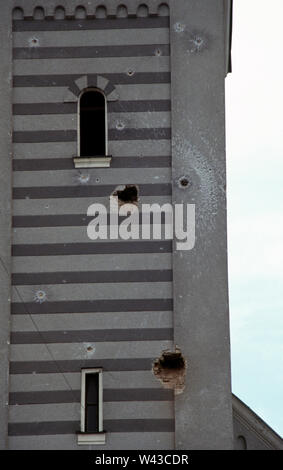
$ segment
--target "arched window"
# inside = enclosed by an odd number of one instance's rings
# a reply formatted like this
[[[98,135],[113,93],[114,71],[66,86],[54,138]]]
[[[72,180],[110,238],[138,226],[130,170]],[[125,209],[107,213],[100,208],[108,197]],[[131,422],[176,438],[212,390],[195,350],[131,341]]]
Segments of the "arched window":
[[[79,99],[78,106],[78,118],[79,122],[78,133],[78,157],[74,158],[75,167],[99,167],[110,166],[111,157],[107,156],[107,105],[104,93],[98,89],[93,88],[83,91]]]
[[[107,133],[106,124],[106,102],[104,94],[100,91],[96,89],[91,89],[83,92],[80,98],[79,105],[79,114],[80,118],[79,133],[80,157],[86,157],[105,156],[107,155],[106,142]]]

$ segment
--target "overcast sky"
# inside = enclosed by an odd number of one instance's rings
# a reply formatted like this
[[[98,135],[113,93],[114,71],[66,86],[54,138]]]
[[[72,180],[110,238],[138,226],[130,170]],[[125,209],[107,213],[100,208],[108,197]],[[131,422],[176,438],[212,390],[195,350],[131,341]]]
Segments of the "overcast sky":
[[[283,45],[282,34],[283,0],[234,0],[232,63],[233,70],[226,80],[226,118],[227,152],[229,280],[232,363],[232,382],[233,392],[249,406],[279,434],[283,435],[283,414],[282,410],[283,392],[283,324],[282,320],[283,308],[283,140]]]

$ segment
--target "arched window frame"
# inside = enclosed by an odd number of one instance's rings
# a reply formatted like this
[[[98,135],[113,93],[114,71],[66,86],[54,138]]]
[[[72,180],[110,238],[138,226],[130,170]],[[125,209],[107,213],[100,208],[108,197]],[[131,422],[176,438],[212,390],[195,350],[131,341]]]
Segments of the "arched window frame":
[[[108,115],[107,98],[103,90],[97,87],[89,87],[82,90],[78,97],[77,104],[77,154],[78,156],[73,159],[75,167],[78,168],[106,167],[110,167],[111,159],[112,157],[108,155]],[[81,103],[81,99],[84,94],[93,91],[100,93],[104,99],[105,129],[105,156],[89,156],[87,157],[81,156],[81,128],[80,121]]]

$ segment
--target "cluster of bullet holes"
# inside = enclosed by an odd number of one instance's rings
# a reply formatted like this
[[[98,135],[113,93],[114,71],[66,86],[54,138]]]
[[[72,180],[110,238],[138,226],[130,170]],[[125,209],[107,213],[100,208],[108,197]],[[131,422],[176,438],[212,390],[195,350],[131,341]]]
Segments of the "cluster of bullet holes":
[[[174,351],[164,351],[160,357],[161,358],[156,359],[153,365],[153,372],[155,376],[159,379],[164,387],[175,391],[175,394],[179,394],[182,393],[185,387],[186,362],[182,355],[181,351],[177,347]]]
[[[135,185],[126,185],[116,189],[113,193],[112,196],[117,197],[118,202],[119,206],[126,204],[131,204],[138,205],[138,187]]]

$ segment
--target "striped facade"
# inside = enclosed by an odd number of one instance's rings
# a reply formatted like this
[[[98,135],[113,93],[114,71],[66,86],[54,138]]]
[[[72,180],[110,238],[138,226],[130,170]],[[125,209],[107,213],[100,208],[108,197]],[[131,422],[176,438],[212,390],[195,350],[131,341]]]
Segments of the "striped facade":
[[[104,392],[104,428],[107,433],[105,449],[174,449],[174,397],[172,391],[163,388],[152,372],[153,361],[164,351],[173,347],[172,246],[169,240],[105,240],[91,241],[87,235],[87,208],[94,202],[109,205],[109,197],[118,185],[134,184],[139,187],[139,203],[171,203],[171,123],[169,9],[163,4],[153,17],[143,5],[135,14],[127,15],[125,7],[118,9],[117,16],[87,17],[85,9],[79,8],[74,16],[70,17],[59,9],[54,17],[43,17],[37,8],[38,16],[21,18],[21,12],[17,10],[13,24],[13,184],[12,309],[10,374],[9,449],[77,449],[76,434],[80,426],[80,368],[102,367]],[[74,169],[73,158],[78,155],[77,138],[78,119],[77,106],[78,82],[103,84],[108,108],[108,153],[113,156],[110,168]],[[120,98],[111,100],[113,92]],[[43,292],[43,302],[37,295]]]

